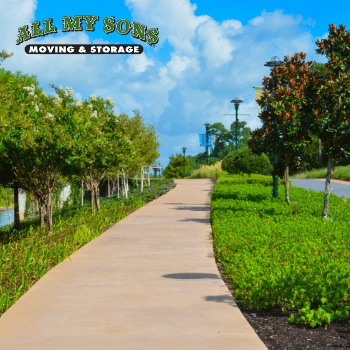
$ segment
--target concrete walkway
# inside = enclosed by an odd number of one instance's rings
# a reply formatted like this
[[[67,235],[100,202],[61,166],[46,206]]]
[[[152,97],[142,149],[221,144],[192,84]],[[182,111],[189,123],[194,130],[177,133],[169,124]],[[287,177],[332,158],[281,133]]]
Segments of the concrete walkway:
[[[10,308],[0,319],[0,348],[6,350],[71,350],[107,350],[111,349],[126,350],[173,350],[263,350],[267,349],[241,313],[221,277],[215,262],[210,234],[210,197],[215,181],[208,179],[176,180],[177,186],[171,191],[129,215],[71,256],[71,260],[67,259],[52,269]]]

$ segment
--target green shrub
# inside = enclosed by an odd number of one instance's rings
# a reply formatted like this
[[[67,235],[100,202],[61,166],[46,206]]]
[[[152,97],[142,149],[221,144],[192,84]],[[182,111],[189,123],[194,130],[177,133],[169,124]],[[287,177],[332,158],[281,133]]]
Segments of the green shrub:
[[[268,157],[264,153],[259,156],[253,154],[249,148],[245,148],[234,152],[229,154],[223,159],[222,164],[222,170],[226,171],[230,174],[247,174],[251,177],[251,174],[259,174],[268,175],[270,171],[270,162]]]
[[[284,311],[297,307],[299,316],[291,315],[288,322],[314,327],[349,318],[350,305],[350,271],[349,258],[350,235],[348,229],[350,221],[350,199],[341,198],[331,193],[330,210],[333,220],[323,220],[322,216],[324,192],[316,192],[292,186],[290,188],[291,205],[286,205],[284,200],[285,192],[284,186],[279,189],[277,201],[271,197],[272,177],[257,175],[241,177],[221,172],[211,195],[211,212],[212,234],[216,259],[223,264],[226,273],[231,279],[236,301],[241,301],[243,306],[260,310],[278,306]]]

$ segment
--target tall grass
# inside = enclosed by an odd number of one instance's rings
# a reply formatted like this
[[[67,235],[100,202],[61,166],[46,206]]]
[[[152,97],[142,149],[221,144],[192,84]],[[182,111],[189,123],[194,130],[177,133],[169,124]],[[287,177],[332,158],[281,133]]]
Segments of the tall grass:
[[[327,170],[327,168],[324,168],[320,169],[312,169],[311,171],[298,173],[290,177],[290,178],[295,179],[309,179],[322,178],[326,178]],[[332,176],[332,179],[336,179],[346,181],[350,181],[350,165],[346,166],[342,166],[336,167]]]
[[[217,163],[209,166],[207,165],[203,165],[198,169],[193,170],[189,176],[185,178],[187,179],[191,179],[206,178],[213,178],[217,179],[221,172],[222,172],[221,165],[222,161],[221,161]]]
[[[213,165],[207,166],[208,165],[203,165],[198,169],[193,170],[191,173],[186,179],[204,178],[213,178],[217,179],[222,172],[221,165],[222,161],[221,161]],[[327,173],[327,168],[323,168],[321,169],[313,169],[310,171],[305,172],[301,172],[289,177],[292,179],[310,179],[325,178]],[[332,176],[332,179],[336,180],[350,181],[350,165],[346,166],[342,166],[336,167]]]

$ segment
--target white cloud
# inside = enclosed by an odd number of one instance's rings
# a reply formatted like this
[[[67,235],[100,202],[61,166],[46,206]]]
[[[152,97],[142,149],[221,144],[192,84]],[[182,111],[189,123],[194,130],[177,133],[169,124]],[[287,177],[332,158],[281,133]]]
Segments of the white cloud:
[[[153,60],[148,59],[145,53],[141,54],[135,55],[132,55],[126,60],[130,70],[131,74],[138,74],[146,71],[148,65],[149,66],[154,66],[155,64]]]
[[[249,21],[248,23],[254,26],[256,26],[262,24],[264,22],[264,18],[262,16],[258,16],[250,20]]]
[[[169,61],[165,66],[169,69],[167,70],[166,70],[172,78],[178,79],[182,79],[186,77],[186,73],[199,73],[200,69],[198,60],[194,57],[191,58],[172,53],[171,56],[171,61]],[[162,73],[166,71],[163,68]],[[191,70],[191,72],[188,71]]]
[[[196,53],[196,51],[191,43],[191,39],[194,37],[197,26],[206,20],[211,17],[206,15],[200,16],[195,16],[194,11],[198,8],[195,4],[193,5],[187,0],[168,1],[150,0],[126,0],[125,3],[130,9],[135,20],[146,23],[151,28],[159,27],[159,42],[161,43],[167,39],[171,46],[173,46],[176,51],[183,54],[192,55]]]
[[[235,114],[234,106],[230,101],[238,95],[243,101],[238,113],[251,115],[240,117],[252,130],[262,125],[257,117],[259,110],[255,101],[254,86],[261,86],[264,75],[269,75],[270,69],[263,65],[275,55],[282,59],[286,55],[292,56],[297,52],[306,52],[307,60],[326,61],[325,57],[315,53],[317,38],[302,26],[312,27],[315,21],[310,18],[305,20],[300,16],[286,15],[280,9],[271,13],[264,11],[258,16],[250,20],[245,26],[228,12],[227,19],[219,23],[207,15],[195,16],[196,5],[187,0],[168,1],[154,0],[126,0],[126,5],[132,13],[132,19],[153,28],[158,27],[160,44],[167,41],[172,48],[169,60],[165,61],[161,45],[147,52],[148,44],[142,43],[145,49],[144,54],[132,55],[28,55],[23,51],[26,44],[16,45],[18,28],[35,20],[35,12],[38,2],[34,0],[14,0],[7,3],[0,15],[0,28],[2,35],[2,49],[15,54],[3,62],[0,67],[13,71],[20,70],[25,74],[35,75],[46,93],[55,94],[48,84],[73,87],[75,99],[87,99],[88,95],[93,93],[104,98],[109,97],[115,102],[115,114],[123,112],[132,115],[132,111],[137,107],[147,122],[153,124],[161,138],[161,160],[166,167],[170,155],[183,146],[187,148],[186,154],[194,155],[205,150],[199,146],[198,133],[205,132],[204,123],[222,122],[228,129],[235,117],[223,114]],[[110,44],[103,32],[100,38],[91,39],[88,32],[63,33],[59,33],[32,40],[29,43],[74,44]],[[329,36],[327,31],[322,38]]]
[[[232,59],[231,53],[235,48],[231,41],[227,38],[225,38],[225,30],[216,22],[212,19],[209,19],[199,24],[196,30],[196,40],[201,48],[201,54],[207,59],[208,65],[214,67],[218,67]]]
[[[235,20],[231,19],[232,20],[226,20],[222,21],[221,26],[226,30],[234,29],[232,30],[236,31],[242,28],[242,24],[239,20]]]
[[[16,45],[18,34],[18,28],[28,24],[30,29],[30,25],[34,18],[34,14],[37,7],[38,1],[36,0],[13,0],[9,1],[3,0],[1,2],[0,21],[1,43],[2,47],[1,50],[4,49],[8,52],[14,52],[23,51],[23,46],[19,48],[22,45]]]

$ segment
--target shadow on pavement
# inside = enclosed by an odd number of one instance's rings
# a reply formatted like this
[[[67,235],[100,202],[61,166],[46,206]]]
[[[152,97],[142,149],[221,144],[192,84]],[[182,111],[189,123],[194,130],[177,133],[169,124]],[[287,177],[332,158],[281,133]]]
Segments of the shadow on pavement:
[[[180,279],[221,279],[221,277],[215,274],[207,273],[174,273],[172,274],[168,274],[161,276],[165,278]]]
[[[226,295],[220,295],[218,296],[206,296],[205,299],[206,301],[210,301],[224,303],[228,304],[234,307],[237,307],[236,303],[234,301],[232,296]]]

